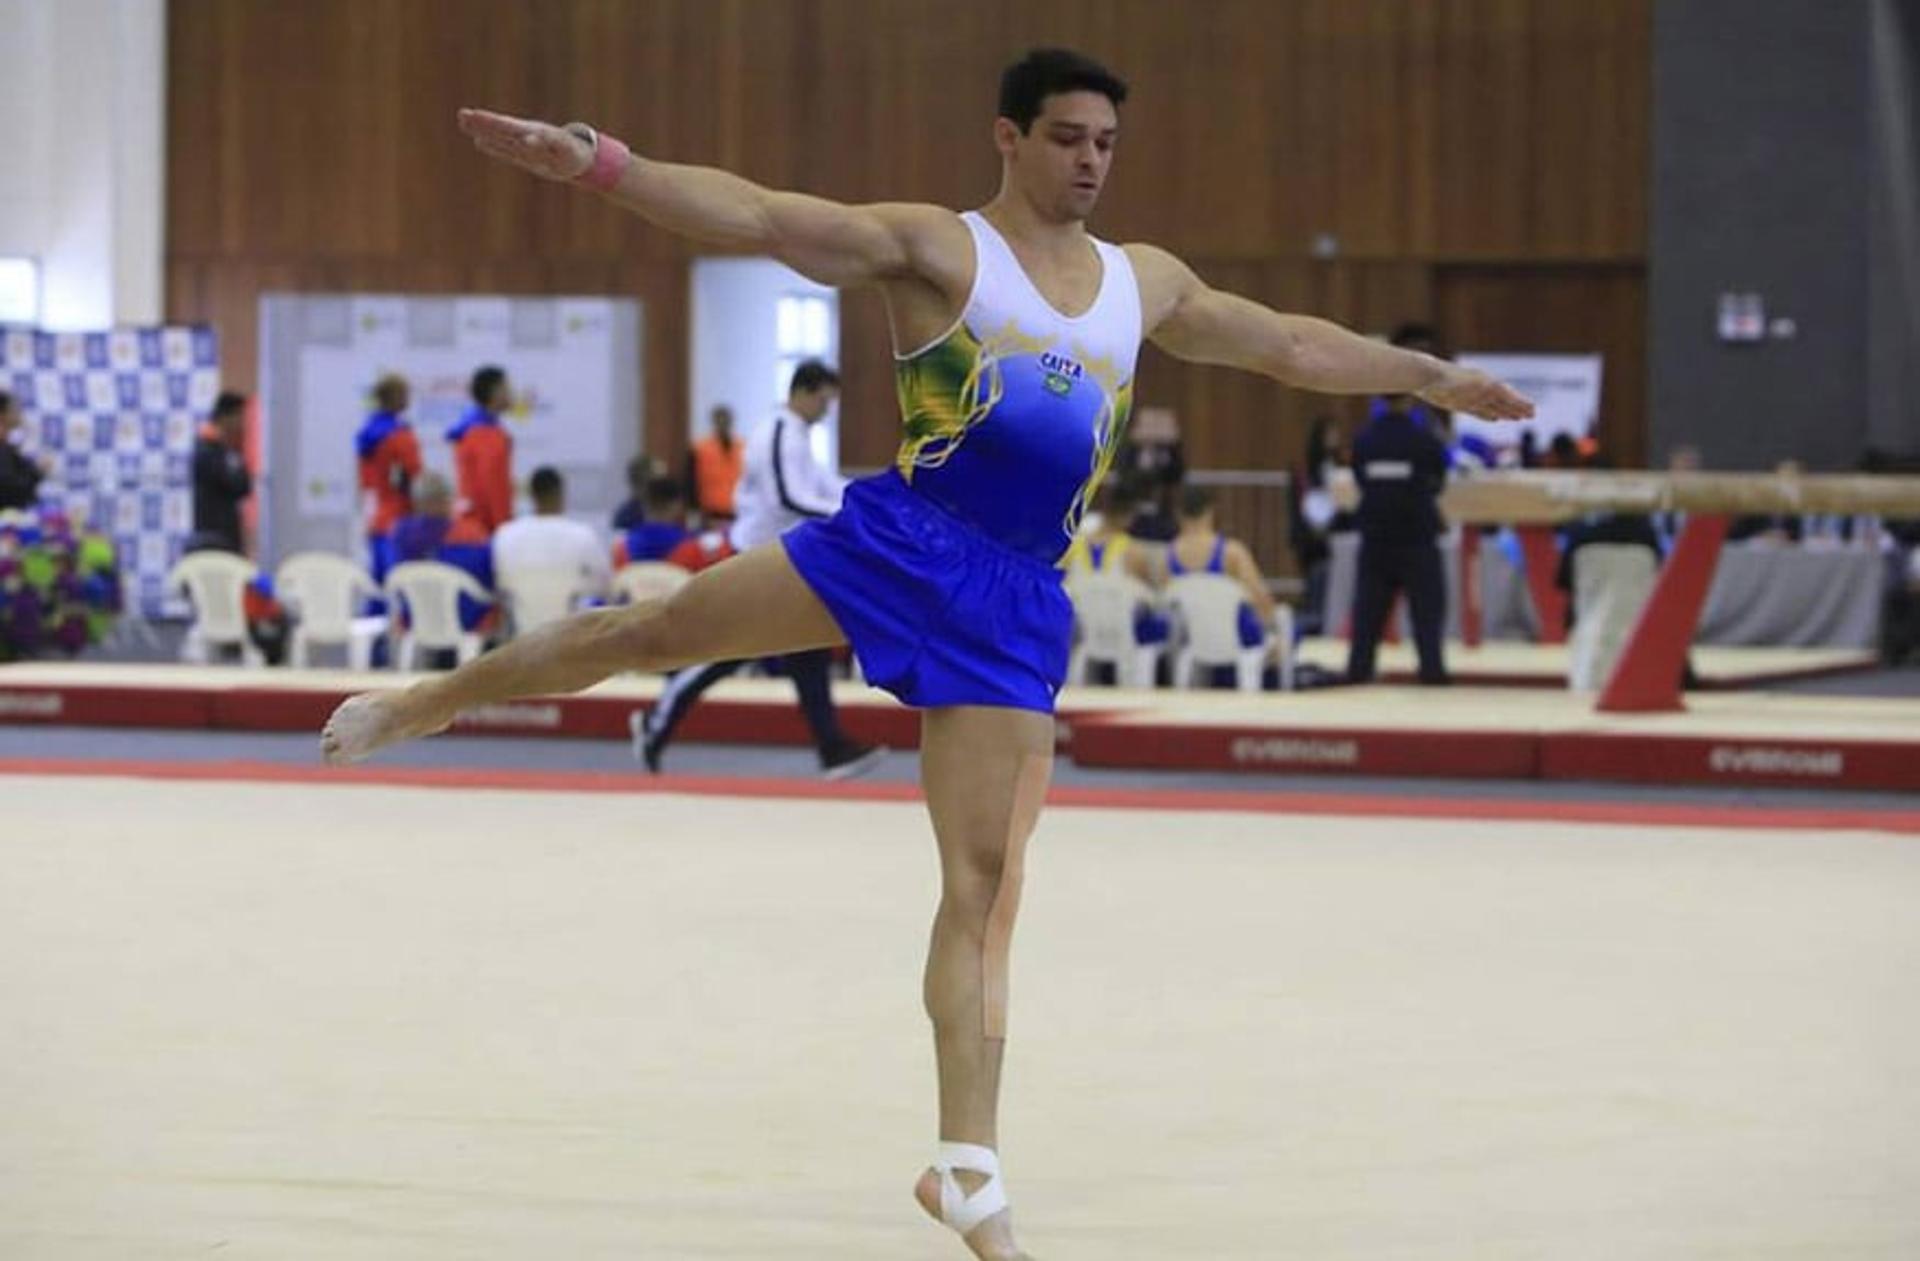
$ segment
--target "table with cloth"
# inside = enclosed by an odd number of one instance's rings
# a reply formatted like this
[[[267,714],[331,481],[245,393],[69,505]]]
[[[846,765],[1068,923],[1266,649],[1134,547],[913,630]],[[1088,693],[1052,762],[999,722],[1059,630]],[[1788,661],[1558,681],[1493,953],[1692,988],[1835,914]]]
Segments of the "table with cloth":
[[[1877,643],[1887,569],[1882,555],[1868,547],[1748,542],[1727,545],[1721,553],[1694,643],[1725,646],[1819,647],[1872,649]],[[1539,626],[1528,593],[1517,546],[1500,533],[1489,533],[1478,541],[1484,636],[1490,640],[1536,639]],[[1325,609],[1327,633],[1343,634],[1350,620],[1358,546],[1357,534],[1334,535]],[[1447,634],[1457,639],[1461,604],[1457,541],[1444,539],[1448,599]]]

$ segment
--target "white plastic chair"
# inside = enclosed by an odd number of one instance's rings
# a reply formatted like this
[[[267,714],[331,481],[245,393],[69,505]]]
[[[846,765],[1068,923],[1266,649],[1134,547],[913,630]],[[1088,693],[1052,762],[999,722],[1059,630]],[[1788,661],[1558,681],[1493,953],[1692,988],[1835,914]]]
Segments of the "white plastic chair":
[[[1596,543],[1580,546],[1573,554],[1574,607],[1576,616],[1569,652],[1569,686],[1573,691],[1594,692],[1605,686],[1656,583],[1657,559],[1649,548],[1637,545]]]
[[[238,648],[242,662],[249,667],[263,666],[266,662],[248,635],[244,606],[244,589],[258,574],[256,567],[244,557],[223,551],[201,551],[183,556],[168,575],[168,590],[184,588],[193,609],[194,618],[179,650],[183,663],[208,663],[211,647]]]
[[[1071,684],[1087,684],[1090,664],[1097,662],[1113,665],[1119,686],[1148,688],[1154,685],[1157,664],[1164,650],[1164,644],[1139,644],[1134,636],[1137,610],[1156,606],[1153,591],[1137,579],[1125,573],[1079,570],[1068,573],[1064,584],[1073,608],[1080,635],[1070,657],[1067,679]]]
[[[617,597],[628,603],[637,603],[643,600],[670,597],[690,580],[692,574],[681,566],[659,561],[641,561],[627,564],[614,573],[612,580],[613,588]]]
[[[405,600],[409,626],[401,633],[395,657],[398,669],[413,670],[420,650],[453,650],[462,665],[478,656],[483,647],[480,635],[462,628],[459,608],[462,594],[479,603],[493,603],[493,597],[472,576],[455,566],[433,561],[413,561],[395,566],[389,574],[385,588],[390,600]]]
[[[590,593],[591,587],[586,577],[575,568],[539,567],[516,569],[503,569],[496,573],[496,584],[509,619],[511,635],[521,635],[567,616],[574,610],[577,599]]]
[[[344,557],[329,553],[311,551],[294,554],[283,561],[275,573],[275,593],[298,614],[289,639],[288,661],[291,666],[305,668],[310,662],[310,648],[316,644],[345,646],[349,667],[362,671],[371,667],[373,645],[387,632],[388,620],[385,616],[357,616],[362,596],[379,596],[382,590],[360,566]]]
[[[1242,645],[1239,633],[1239,611],[1247,598],[1239,582],[1222,574],[1190,573],[1173,577],[1166,590],[1167,602],[1176,610],[1180,624],[1180,637],[1171,672],[1175,688],[1195,688],[1202,668],[1233,667],[1239,691],[1259,691],[1268,654],[1268,641],[1250,648]]]
[[[1294,608],[1288,603],[1276,603],[1275,613],[1274,639],[1278,661],[1279,686],[1282,691],[1292,691],[1296,689],[1296,657],[1297,635]]]

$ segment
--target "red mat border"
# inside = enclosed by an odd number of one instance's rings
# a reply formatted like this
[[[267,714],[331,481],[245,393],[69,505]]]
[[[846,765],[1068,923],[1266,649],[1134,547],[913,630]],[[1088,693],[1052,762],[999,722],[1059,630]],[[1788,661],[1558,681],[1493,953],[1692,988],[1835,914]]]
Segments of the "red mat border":
[[[1828,678],[1870,672],[1878,666],[1877,658],[1869,653],[1857,660],[1754,671],[1745,673],[1703,674],[1695,678],[1694,689],[1706,692],[1735,692],[1752,689],[1760,685]],[[1451,673],[1454,683],[1459,686],[1499,689],[1564,690],[1567,686],[1566,674],[1547,672],[1522,673],[1481,670],[1471,663],[1455,660]],[[1391,685],[1415,685],[1419,682],[1417,669],[1396,667],[1379,670],[1378,682]]]
[[[1102,767],[1461,778],[1567,779],[1920,792],[1920,720],[1911,742],[1828,740],[1760,735],[1670,736],[1593,732],[1401,730],[1191,726],[1130,720],[1118,710],[1076,710],[1059,716],[1059,746],[1081,764]],[[266,687],[190,688],[8,684],[0,677],[0,724],[60,723],[101,726],[315,732],[348,692]],[[455,733],[625,740],[631,714],[650,706],[651,700],[584,695],[519,701],[464,715]],[[784,701],[713,698],[689,714],[682,737],[697,741],[804,747],[811,739],[797,706]],[[904,707],[855,702],[841,706],[842,724],[855,739],[905,749],[918,748],[920,714]]]
[[[1140,721],[1091,718],[1076,723],[1072,756],[1082,766],[1415,777],[1593,780],[1634,783],[1920,792],[1920,720],[1914,741],[1898,742],[1755,735],[1661,735],[1572,731],[1463,731],[1439,729],[1280,728],[1269,726],[1158,725]]]
[[[1544,778],[1641,782],[1737,783],[1746,785],[1920,792],[1920,717],[1916,718],[1916,741],[1903,743],[1752,736],[1665,736],[1567,732],[1550,734],[1542,739],[1541,768]]]
[[[1808,831],[1859,830],[1920,836],[1920,810],[1879,810],[1602,802],[1554,802],[1331,793],[1093,788],[1055,784],[1047,800],[1054,807],[1443,820],[1520,821],[1730,829]],[[464,791],[487,790],[645,795],[661,793],[742,798],[900,802],[921,801],[917,786],[893,782],[839,783],[797,779],[679,775],[645,776],[617,773],[363,766],[341,767],[239,762],[220,763],[0,758],[0,776],[135,778],[193,782],[364,785]]]
[[[1423,777],[1532,779],[1538,777],[1538,735],[1528,732],[1473,733],[1345,728],[1278,729],[1273,727],[1154,724],[1136,720],[1112,721],[1091,718],[1074,722],[1073,756],[1080,765],[1121,768],[1344,774]]]
[[[214,725],[214,692],[205,689],[13,684],[0,677],[0,725],[35,725],[128,726],[175,729],[202,729]]]
[[[334,708],[353,691],[245,686],[226,688],[100,686],[64,684],[9,684],[0,676],[0,726],[46,724],[288,732],[318,731]],[[583,739],[628,739],[631,714],[652,708],[653,698],[587,695],[527,699],[488,707],[462,715],[452,734]],[[808,746],[813,738],[796,701],[732,699],[722,696],[706,698],[682,722],[678,738],[698,742]],[[838,704],[842,728],[855,740],[905,750],[919,747],[920,712],[894,703],[851,700]],[[1118,706],[1079,708],[1059,715],[1058,742],[1065,749],[1077,720],[1109,717],[1121,711]]]
[[[0,677],[0,724],[49,724],[256,731],[317,731],[334,709],[352,691],[263,687],[185,688],[9,683]],[[456,734],[603,739],[627,739],[631,714],[652,707],[653,699],[581,695],[523,700],[489,707],[463,716],[453,729]],[[706,698],[682,723],[681,738],[699,741],[755,744],[806,745],[812,740],[797,703]],[[919,713],[902,706],[853,703],[840,705],[842,724],[853,739],[915,749],[919,736]]]

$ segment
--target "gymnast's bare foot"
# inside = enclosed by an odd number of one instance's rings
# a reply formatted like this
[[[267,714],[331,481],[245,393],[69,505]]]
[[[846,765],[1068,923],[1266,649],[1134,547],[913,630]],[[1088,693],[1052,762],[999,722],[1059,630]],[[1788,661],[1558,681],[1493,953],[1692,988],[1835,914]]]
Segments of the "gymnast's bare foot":
[[[325,762],[338,764],[361,761],[382,747],[442,731],[451,723],[453,715],[440,713],[415,687],[404,691],[370,692],[351,697],[338,706],[322,731],[322,751]]]
[[[962,1236],[964,1243],[979,1261],[1034,1261],[1013,1240],[1010,1209],[1003,1209],[979,1223]],[[942,1177],[937,1169],[928,1167],[915,1186],[914,1195],[923,1210],[937,1222],[951,1226],[942,1212]],[[972,1170],[955,1169],[954,1176],[964,1196],[971,1197],[990,1180],[987,1175]]]

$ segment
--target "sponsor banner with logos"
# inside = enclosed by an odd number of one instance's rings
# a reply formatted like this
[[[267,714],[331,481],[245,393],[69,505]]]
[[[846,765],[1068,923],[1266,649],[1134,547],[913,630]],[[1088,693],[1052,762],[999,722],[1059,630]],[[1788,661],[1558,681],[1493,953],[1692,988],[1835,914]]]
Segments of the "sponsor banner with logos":
[[[192,461],[198,423],[209,414],[221,384],[218,339],[206,326],[153,326],[94,332],[49,332],[23,328],[0,329],[0,388],[12,393],[25,421],[16,440],[28,458],[45,464],[49,473],[39,488],[42,503],[64,513],[78,530],[113,539],[126,603],[151,619],[185,612],[184,602],[169,595],[165,583],[193,528]]]

